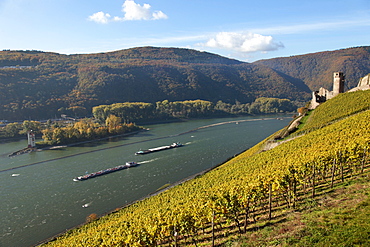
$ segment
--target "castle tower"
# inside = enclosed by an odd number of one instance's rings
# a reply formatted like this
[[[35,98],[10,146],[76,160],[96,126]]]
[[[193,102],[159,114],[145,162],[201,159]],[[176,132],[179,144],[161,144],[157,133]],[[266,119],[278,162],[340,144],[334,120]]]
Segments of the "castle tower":
[[[345,77],[343,73],[344,72],[334,72],[334,76],[333,89],[332,94],[333,92],[333,97],[338,95],[339,93],[343,93],[344,91],[344,85]]]

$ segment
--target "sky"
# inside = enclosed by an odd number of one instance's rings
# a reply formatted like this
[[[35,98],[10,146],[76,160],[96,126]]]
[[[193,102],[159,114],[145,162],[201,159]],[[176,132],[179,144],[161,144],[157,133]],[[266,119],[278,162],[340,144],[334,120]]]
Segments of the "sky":
[[[0,0],[0,50],[36,50],[66,54],[80,54],[105,52],[145,46],[188,48],[212,53],[246,62],[252,62],[262,59],[291,56],[353,47],[370,45],[370,0],[180,0]]]

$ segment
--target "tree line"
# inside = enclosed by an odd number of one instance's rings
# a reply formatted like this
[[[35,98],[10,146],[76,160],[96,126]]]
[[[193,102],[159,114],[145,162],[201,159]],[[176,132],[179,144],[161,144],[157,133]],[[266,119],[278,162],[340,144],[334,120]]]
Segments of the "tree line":
[[[42,129],[42,125],[41,122],[37,121],[32,121],[26,120],[22,123],[16,122],[7,124],[0,128],[0,138],[8,138],[19,137],[24,136],[27,132],[27,131],[31,130],[36,134],[40,134]]]
[[[167,100],[159,101],[154,104],[153,103],[135,102],[117,103],[109,105],[101,105],[93,107],[92,111],[94,118],[101,122],[104,122],[108,116],[113,115],[121,118],[125,122],[133,122],[153,120],[159,120],[179,118],[192,118],[209,117],[246,114],[260,114],[273,113],[292,112],[296,110],[296,105],[291,101],[287,99],[268,98],[264,97],[256,99],[253,103],[243,104],[239,102],[232,104],[219,101],[215,103],[203,100],[192,100],[171,102]]]
[[[64,127],[58,127],[46,128],[42,130],[42,134],[43,142],[38,144],[55,145],[68,144],[77,142],[97,139],[115,135],[119,135],[135,131],[141,129],[133,123],[122,123],[121,118],[111,115],[106,118],[105,124],[98,123],[91,118],[86,118]]]
[[[37,136],[42,134],[43,144],[50,145],[56,145],[72,143],[79,141],[91,140],[109,136],[122,134],[137,130],[139,127],[132,123],[155,120],[158,121],[181,118],[192,118],[213,117],[246,114],[263,114],[268,113],[291,112],[296,110],[296,106],[289,99],[263,98],[259,98],[253,103],[242,104],[238,102],[231,104],[220,101],[213,103],[209,101],[201,100],[192,100],[171,102],[167,100],[159,101],[155,103],[133,102],[119,103],[108,105],[100,105],[92,108],[93,118],[85,118],[78,121],[53,121],[49,120],[43,123],[36,121],[32,121],[26,120],[22,123],[16,122],[7,124],[0,128],[0,138],[11,138],[24,136],[31,129]]]

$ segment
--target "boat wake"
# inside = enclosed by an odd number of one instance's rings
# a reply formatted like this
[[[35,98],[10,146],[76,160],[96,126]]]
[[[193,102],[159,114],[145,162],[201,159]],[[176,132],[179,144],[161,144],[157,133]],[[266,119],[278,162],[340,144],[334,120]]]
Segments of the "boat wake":
[[[149,163],[157,160],[160,158],[156,158],[154,159],[153,159],[145,161],[141,161],[138,163],[142,164]]]
[[[154,152],[162,151],[164,150],[180,147],[184,145],[178,142],[175,143],[171,144],[171,145],[156,147],[157,148],[152,148],[145,150],[141,150],[135,153],[135,155],[142,155]]]
[[[82,207],[85,208],[89,207],[92,203],[93,202],[88,202],[90,203],[83,204]]]

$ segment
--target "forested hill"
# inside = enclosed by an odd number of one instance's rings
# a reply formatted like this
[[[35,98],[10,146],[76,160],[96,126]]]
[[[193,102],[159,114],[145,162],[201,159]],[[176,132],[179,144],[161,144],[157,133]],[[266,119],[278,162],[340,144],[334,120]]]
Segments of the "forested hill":
[[[195,63],[201,63],[220,64],[229,65],[242,64],[243,62],[236,60],[223,57],[219,55],[206,52],[201,52],[194,50],[189,49],[171,48],[149,47],[137,47],[139,48],[134,48],[116,51],[105,53],[95,54],[99,56],[103,61],[106,57],[109,62],[109,57],[115,57],[120,60],[134,59],[149,60],[161,60],[174,62]],[[91,57],[88,54],[87,57]]]
[[[164,100],[175,101],[200,99],[215,102],[221,100],[227,103],[252,103],[256,98],[264,97],[287,98],[293,100],[307,100],[310,95],[310,90],[302,81],[261,65],[246,63],[212,54],[188,49],[144,47],[104,53],[77,55],[65,55],[54,53],[35,51],[0,51],[0,119],[43,119],[58,116],[63,113],[68,112],[83,116],[91,113],[91,108],[96,105],[126,102],[145,102],[152,103]]]
[[[265,65],[298,79],[303,80],[306,85],[309,86],[312,91],[317,91],[321,86],[330,90],[332,88],[333,76],[333,72],[342,71],[346,76],[346,82],[345,91],[356,86],[360,78],[370,73],[370,46],[362,46],[364,47],[359,47],[344,49],[333,51],[328,51],[309,54],[296,56],[276,58],[254,62],[257,65]]]

